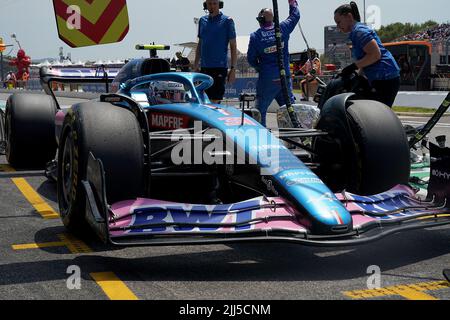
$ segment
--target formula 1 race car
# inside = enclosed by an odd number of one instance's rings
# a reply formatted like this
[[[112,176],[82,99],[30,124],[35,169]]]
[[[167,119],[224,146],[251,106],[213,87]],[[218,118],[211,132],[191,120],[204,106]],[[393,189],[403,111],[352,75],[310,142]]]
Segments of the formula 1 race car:
[[[48,160],[47,175],[56,179],[60,212],[65,227],[80,236],[93,230],[104,242],[120,245],[168,245],[202,243],[223,243],[233,241],[287,241],[309,245],[334,246],[362,244],[402,231],[450,224],[448,199],[450,195],[449,149],[431,145],[432,167],[428,200],[420,200],[408,183],[410,171],[410,149],[405,131],[397,116],[386,106],[374,101],[354,100],[354,93],[340,94],[330,98],[323,106],[316,128],[268,130],[238,108],[212,104],[204,91],[213,84],[209,76],[193,73],[171,73],[165,60],[153,58],[130,61],[115,80],[117,92],[104,94],[97,100],[76,104],[63,110],[53,96],[24,94],[14,95],[9,98],[6,109],[7,160],[15,166],[43,167]],[[57,77],[42,69],[40,77],[48,91],[52,82],[100,81],[95,79],[72,79]],[[310,145],[303,143],[306,138],[312,141]],[[296,145],[296,150],[286,146]]]

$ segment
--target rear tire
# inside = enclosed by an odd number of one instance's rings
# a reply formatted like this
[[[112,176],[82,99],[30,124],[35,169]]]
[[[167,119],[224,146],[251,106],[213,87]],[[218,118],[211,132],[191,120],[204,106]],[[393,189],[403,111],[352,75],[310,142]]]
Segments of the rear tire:
[[[89,102],[73,106],[66,116],[64,121],[58,158],[58,201],[61,215],[64,225],[72,232],[82,236],[90,235],[91,231],[85,219],[86,211],[86,196],[81,182],[86,179],[88,156],[91,151],[96,158],[101,160],[104,166],[107,201],[111,204],[124,200],[131,200],[144,195],[144,147],[141,129],[133,113],[125,109],[113,106],[107,103],[95,102]]]
[[[14,94],[8,98],[6,108],[5,130],[6,140],[6,156],[7,160],[13,167],[20,168],[44,168],[47,162],[51,161],[55,156],[57,148],[55,132],[55,116],[57,112],[57,107],[55,102],[50,96],[38,94]]]

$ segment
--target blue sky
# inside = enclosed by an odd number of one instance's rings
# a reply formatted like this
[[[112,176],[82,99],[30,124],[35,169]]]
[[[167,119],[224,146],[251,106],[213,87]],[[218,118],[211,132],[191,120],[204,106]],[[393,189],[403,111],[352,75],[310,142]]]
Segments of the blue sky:
[[[196,30],[193,19],[204,14],[201,0],[127,0],[129,9],[130,31],[125,40],[120,43],[87,48],[72,49],[67,46],[58,38],[51,0],[0,0],[1,17],[0,22],[0,36],[7,42],[12,43],[10,36],[13,32],[32,58],[57,57],[59,47],[64,47],[65,52],[70,51],[73,59],[111,59],[128,58],[141,56],[143,52],[136,52],[133,47],[138,43],[148,43],[152,41],[164,44],[172,44],[196,40]],[[366,5],[376,5],[380,7],[382,24],[386,24],[394,22],[422,22],[431,19],[441,22],[447,22],[450,18],[450,0],[367,0]],[[325,25],[334,24],[333,17],[334,9],[345,1],[339,0],[299,0],[302,17],[302,24],[311,46],[323,49],[323,30]],[[225,0],[225,6],[224,13],[231,16],[235,19],[238,35],[248,35],[258,27],[255,18],[261,8],[271,6],[272,0]],[[298,30],[292,34],[290,46],[292,52],[304,49],[305,46]],[[287,17],[288,11],[287,0],[279,0],[281,18]],[[362,9],[363,0],[356,0]]]

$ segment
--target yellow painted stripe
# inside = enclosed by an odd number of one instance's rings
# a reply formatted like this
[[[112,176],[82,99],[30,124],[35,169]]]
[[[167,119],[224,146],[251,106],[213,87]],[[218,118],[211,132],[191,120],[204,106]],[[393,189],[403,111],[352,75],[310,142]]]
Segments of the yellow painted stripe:
[[[106,294],[110,300],[138,300],[135,294],[112,272],[103,272],[99,273],[90,273],[91,276]]]
[[[18,250],[37,249],[41,248],[58,247],[63,247],[67,245],[63,242],[48,242],[46,243],[36,243],[24,244],[12,245],[13,250]]]
[[[24,196],[41,216],[45,219],[56,219],[60,217],[58,213],[45,202],[40,196],[29,184],[25,179],[21,178],[14,178],[12,180],[17,187],[22,193]]]
[[[74,29],[70,31],[67,27],[67,23],[63,19],[58,16],[57,19],[58,26],[60,34],[69,41],[73,44],[79,46],[88,46],[95,45],[97,44],[88,37],[78,30]]]
[[[403,287],[402,286],[398,286],[394,291],[399,295],[409,300],[438,300],[438,299],[434,297],[423,292],[418,291],[412,289],[407,286]]]
[[[101,43],[106,43],[117,42],[124,31],[125,31],[129,24],[128,14],[128,10],[126,6],[121,10],[121,12],[120,13],[101,40]]]
[[[80,7],[80,14],[87,20],[93,24],[96,24],[100,17],[102,17],[106,9],[110,4],[112,0],[107,0],[93,1],[92,4],[87,3],[86,0],[63,0],[68,6],[72,5],[76,5]]]
[[[69,234],[57,234],[58,237],[73,254],[87,253],[91,253],[92,251],[90,247],[88,246],[82,241]]]
[[[446,281],[436,281],[434,282],[427,282],[412,284],[393,286],[378,289],[374,289],[358,290],[342,292],[345,296],[353,299],[376,298],[386,296],[390,296],[399,295],[405,298],[413,300],[436,300],[436,298],[424,293],[426,291],[431,291],[443,289],[450,288],[450,283]]]

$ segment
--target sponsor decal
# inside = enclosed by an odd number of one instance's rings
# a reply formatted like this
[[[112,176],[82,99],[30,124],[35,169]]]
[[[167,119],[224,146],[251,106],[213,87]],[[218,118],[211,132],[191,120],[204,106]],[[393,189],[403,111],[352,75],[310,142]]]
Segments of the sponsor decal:
[[[219,118],[219,120],[224,122],[226,126],[240,126],[242,123],[242,118],[238,117],[225,117],[223,118]],[[256,123],[253,121],[247,118],[244,118],[243,124],[245,125],[256,126]]]
[[[198,224],[219,224],[232,221],[238,224],[243,222],[243,224],[231,228],[236,231],[253,229],[250,224],[244,224],[244,222],[248,221],[254,218],[254,214],[259,210],[245,210],[247,208],[257,207],[261,204],[259,200],[250,200],[245,202],[228,205],[171,205],[167,206],[163,205],[157,205],[145,208],[137,208],[134,210],[135,216],[130,226],[137,226],[151,224],[156,226],[131,230],[130,233],[155,232],[163,232],[171,230],[180,232],[197,230],[202,231],[217,231],[225,227],[198,227],[190,226],[174,227],[164,226],[164,224],[171,223]],[[238,214],[231,214],[236,210],[243,210]]]
[[[445,172],[435,169],[430,172],[433,174],[431,175],[442,179],[449,180],[450,180],[450,174],[449,172]]]
[[[163,129],[168,130],[174,130],[184,128],[188,128],[189,124],[189,117],[173,114],[163,113],[151,112],[149,114],[150,120],[150,124],[151,128]]]
[[[322,184],[323,182],[318,178],[296,178],[292,179],[288,179],[286,182],[286,185],[289,186],[299,185],[308,184]]]
[[[290,171],[285,173],[284,172],[281,176],[280,174],[280,179],[285,180],[285,179],[300,176],[311,176],[316,177],[316,176],[313,172],[309,171]]]
[[[275,45],[273,46],[271,46],[264,49],[264,53],[266,54],[270,54],[278,52],[277,51],[277,46]],[[282,45],[282,48],[284,48],[284,42]]]

